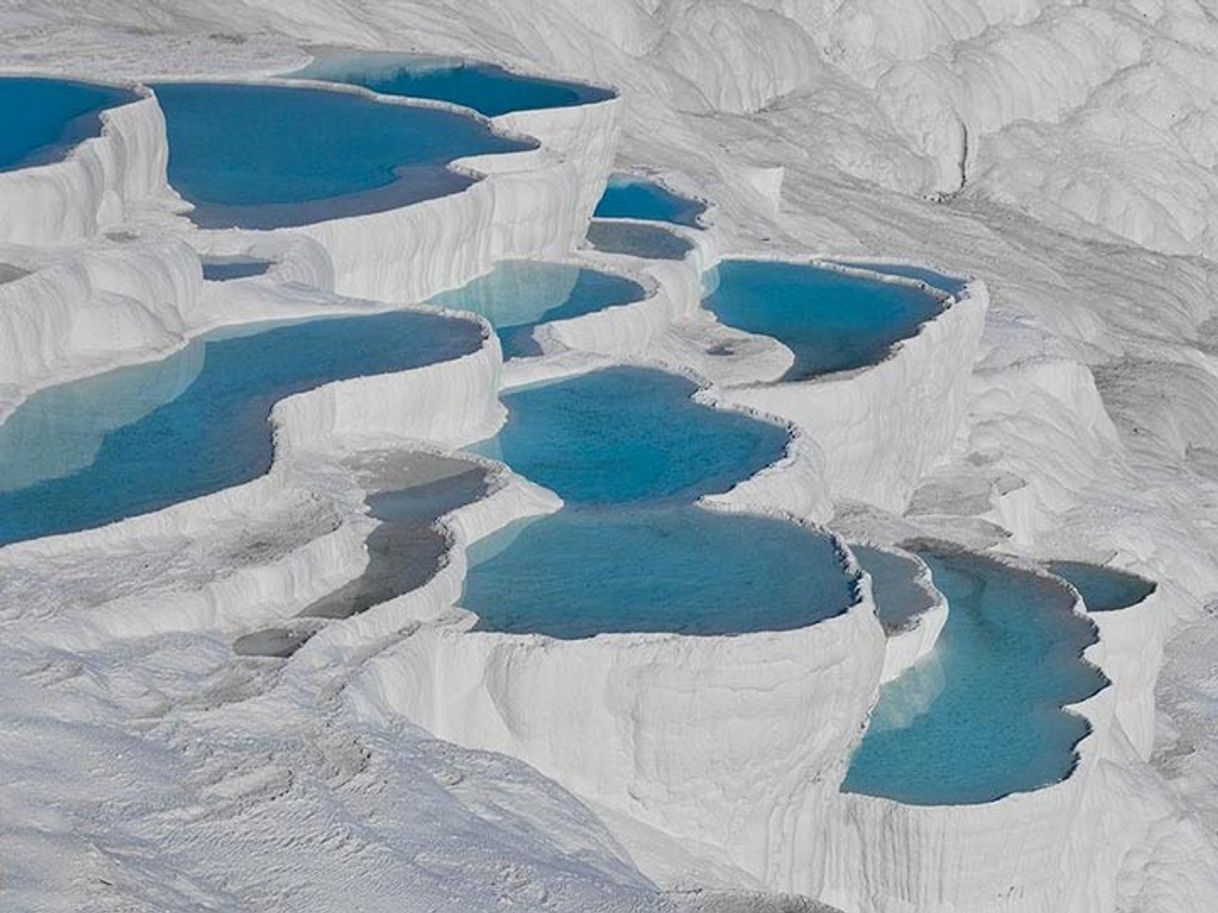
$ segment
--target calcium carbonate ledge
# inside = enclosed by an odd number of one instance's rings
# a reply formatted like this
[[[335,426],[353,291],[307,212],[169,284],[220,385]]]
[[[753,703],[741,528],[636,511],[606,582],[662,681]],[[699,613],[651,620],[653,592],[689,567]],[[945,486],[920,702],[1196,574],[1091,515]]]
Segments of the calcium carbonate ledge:
[[[174,240],[149,244],[95,243],[74,249],[66,256],[21,248],[12,250],[25,254],[31,273],[0,286],[0,391],[0,418],[34,390],[134,361],[152,359],[184,344],[202,284],[198,259],[188,245]]]
[[[916,334],[895,344],[889,357],[875,365],[794,382],[740,384],[724,390],[725,398],[785,417],[806,429],[818,442],[825,455],[827,487],[834,498],[860,500],[894,512],[902,511],[921,477],[949,446],[966,411],[969,378],[977,355],[989,301],[987,288],[978,280],[972,280],[958,298],[946,302],[943,312],[921,325]],[[838,269],[882,282],[920,285],[920,283],[814,262],[817,267]]]
[[[408,635],[365,664],[345,692],[357,714],[383,722],[404,717],[442,739],[475,748],[503,752],[522,759],[585,799],[682,840],[716,847],[737,867],[766,884],[817,852],[823,817],[844,772],[844,761],[874,698],[884,660],[884,636],[875,618],[869,583],[842,547],[841,558],[858,578],[858,601],[843,614],[797,630],[703,637],[672,634],[604,634],[579,641],[472,630],[477,616],[458,607],[416,623]],[[461,509],[449,522],[454,541],[451,564],[433,586],[457,598],[471,535],[463,526]],[[439,602],[435,595],[418,593],[398,605],[426,603],[431,614]],[[316,637],[301,653],[323,649]]]
[[[1155,686],[1162,663],[1164,645],[1172,620],[1161,587],[1157,586],[1143,600],[1121,609],[1102,611],[1087,611],[1088,618],[1097,626],[1104,648],[1103,670],[1110,680],[1116,693],[1116,717],[1137,754],[1143,761],[1150,757],[1155,738]],[[1062,581],[1082,602],[1082,598],[1068,581]]]
[[[884,667],[881,679],[882,684],[893,680],[932,651],[947,621],[950,608],[945,597],[934,585],[929,567],[917,554],[899,548],[870,545],[871,548],[894,554],[918,566],[917,585],[925,591],[930,605],[898,630],[888,632]]]
[[[168,151],[163,114],[150,91],[140,85],[120,84],[140,96],[136,100],[100,111],[101,133],[76,145],[63,160],[0,173],[0,243],[37,244],[61,244],[93,237],[106,228],[123,222],[135,207],[150,201],[166,201],[173,197],[166,178]],[[35,73],[7,71],[6,75],[31,76]],[[55,74],[55,78],[69,78],[62,74]]]
[[[618,137],[619,97],[578,106],[520,112],[489,119],[465,107],[430,100],[380,94],[362,87],[300,79],[224,76],[169,77],[163,81],[203,81],[288,86],[359,95],[384,104],[437,108],[483,121],[498,133],[536,139],[540,146],[526,151],[465,157],[452,161],[448,167],[481,179],[459,192],[384,211],[262,231],[242,230],[243,234],[312,238],[327,254],[335,291],[343,295],[386,300],[424,301],[440,292],[462,286],[503,259],[545,258],[565,254],[582,239],[592,211],[605,183]],[[195,229],[203,236],[216,232]]]
[[[1087,719],[1090,730],[1077,747],[1078,763],[1063,781],[1034,791],[1012,794],[989,803],[970,805],[911,805],[873,796],[839,793],[831,809],[825,835],[825,867],[793,871],[791,879],[771,886],[809,893],[837,906],[865,913],[904,913],[911,910],[948,910],[975,913],[1081,913],[1112,908],[1102,901],[1111,895],[1116,872],[1103,857],[1112,847],[1101,848],[1095,833],[1097,809],[1113,802],[1101,770],[1111,757],[1126,760],[1134,755],[1120,726],[1114,726],[1117,697],[1114,687],[1107,686],[1088,699],[1064,708]],[[1101,638],[1084,650],[1082,658],[1106,670],[1108,648]],[[1058,580],[1038,567],[1003,556],[990,556],[1050,580]],[[1148,822],[1128,822],[1125,846],[1135,846]],[[1073,612],[1085,616],[1085,609],[1075,593]]]

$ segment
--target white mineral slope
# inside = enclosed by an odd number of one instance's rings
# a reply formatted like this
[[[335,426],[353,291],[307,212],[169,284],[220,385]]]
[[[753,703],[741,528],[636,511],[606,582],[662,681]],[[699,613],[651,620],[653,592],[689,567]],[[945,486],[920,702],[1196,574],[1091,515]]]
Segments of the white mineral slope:
[[[52,244],[76,241],[94,236],[106,228],[125,221],[134,209],[154,201],[164,202],[173,196],[166,182],[168,151],[163,114],[149,91],[138,88],[139,99],[100,112],[101,133],[78,144],[61,161],[0,173],[0,243]]]
[[[518,115],[512,126],[526,128],[543,143],[540,149],[457,160],[454,166],[473,170],[486,176],[459,193],[383,212],[326,221],[279,232],[304,235],[320,243],[331,258],[337,292],[368,298],[422,301],[441,291],[457,287],[486,272],[499,260],[563,255],[582,237],[594,203],[605,180],[611,163],[606,150],[616,146],[618,100],[612,99],[575,108]],[[561,146],[546,146],[549,139]]]
[[[947,621],[949,608],[946,598],[935,586],[928,566],[917,554],[895,547],[873,546],[872,547],[895,554],[917,567],[916,585],[925,593],[924,608],[899,629],[887,631],[884,669],[881,678],[881,684],[891,681],[929,654],[934,647]]]
[[[554,4],[543,17],[525,0],[475,7],[449,0],[376,4],[256,1],[185,10],[180,0],[89,0],[70,9],[33,0],[5,9],[0,60],[126,78],[157,71],[248,71],[301,60],[296,40],[463,53],[619,86],[623,93],[621,163],[682,171],[721,204],[715,220],[731,250],[802,247],[826,253],[901,257],[984,278],[992,298],[966,413],[953,445],[918,486],[905,519],[855,505],[860,526],[895,526],[1035,555],[1108,559],[1159,581],[1170,619],[1153,769],[1117,752],[1095,764],[1070,841],[1086,844],[1109,881],[1085,872],[1095,891],[1070,900],[1086,913],[1187,913],[1215,908],[1218,753],[1213,617],[1202,609],[1218,595],[1214,421],[1213,306],[1218,267],[1201,257],[1165,256],[1141,245],[1213,256],[1201,226],[1214,185],[1213,171],[1195,168],[1213,137],[1212,18],[1192,2],[1092,4],[925,2],[890,9],[865,0],[833,4],[770,2],[699,4],[606,2],[593,17],[571,3]],[[876,858],[871,896],[927,897],[901,892],[932,883],[972,890],[951,858]],[[520,841],[495,841],[486,822],[470,821],[469,837],[450,855],[471,860],[445,870],[468,908],[499,901],[473,873]],[[112,651],[85,666],[147,673],[172,709],[199,689],[169,687],[186,660]],[[254,883],[243,853],[203,839],[179,847],[208,885]],[[291,862],[301,886],[263,880],[268,906],[299,889],[311,911],[350,904]],[[57,881],[53,894],[65,908],[132,909],[77,882]],[[86,687],[104,704],[130,691],[98,673],[70,679],[68,707]],[[301,831],[301,821],[279,811],[258,822],[262,849]],[[48,739],[40,761],[83,734],[79,713]],[[1020,172],[992,166],[1018,128]],[[248,759],[233,744],[230,770],[283,769]],[[152,861],[120,883],[146,885],[164,870]],[[99,788],[86,798],[104,807],[134,791]],[[179,832],[162,820],[141,831],[149,844]],[[576,910],[589,896],[553,893],[553,907]],[[542,841],[537,866],[551,872],[561,857]],[[958,189],[963,162],[964,192],[927,203],[919,194]],[[415,802],[415,785],[408,775],[391,781]],[[434,821],[414,822],[427,837],[447,832]],[[394,749],[408,755],[421,744],[401,735]],[[1025,822],[1013,814],[1003,824],[1017,834]],[[313,850],[308,863],[325,865],[330,856]],[[336,791],[317,786],[318,808]],[[1126,133],[1127,112],[1145,122]],[[1092,91],[1106,80],[1127,90]],[[1086,194],[1060,192],[1085,181]],[[814,53],[767,53],[776,46]],[[1058,120],[1070,136],[1053,139]],[[248,873],[234,882],[225,867]]]
[[[951,445],[966,409],[968,381],[977,354],[989,299],[984,283],[972,281],[957,300],[949,301],[943,312],[924,324],[915,336],[897,343],[892,354],[879,364],[804,381],[733,386],[724,393],[728,400],[788,419],[809,432],[824,453],[826,486],[832,498],[864,501],[892,511],[903,511],[919,480]]]
[[[824,851],[821,816],[841,780],[844,758],[870,708],[883,663],[884,640],[865,584],[858,602],[842,615],[801,629],[723,637],[695,637],[667,634],[605,634],[583,640],[559,640],[539,635],[511,635],[467,630],[477,620],[467,613],[417,631],[366,667],[353,699],[383,714],[403,715],[444,740],[521,757],[585,799],[686,842],[705,845],[762,884],[773,885],[793,868],[802,869]]]
[[[144,244],[93,244],[46,256],[21,248],[33,268],[26,276],[0,285],[0,417],[18,399],[39,387],[95,372],[118,363],[143,360],[179,346],[192,320],[202,284],[198,258],[189,246],[177,240]]]

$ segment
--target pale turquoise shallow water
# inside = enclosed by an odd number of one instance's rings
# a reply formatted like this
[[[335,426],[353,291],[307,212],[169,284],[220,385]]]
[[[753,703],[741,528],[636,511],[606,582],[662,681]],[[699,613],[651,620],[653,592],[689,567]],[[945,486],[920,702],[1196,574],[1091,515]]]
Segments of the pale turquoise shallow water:
[[[692,502],[701,495],[725,490],[783,456],[789,439],[785,428],[694,403],[695,384],[678,376],[643,368],[613,368],[509,392],[503,398],[509,410],[508,422],[496,439],[475,448],[561,495],[566,504],[557,514],[521,521],[473,545],[462,604],[479,614],[479,629],[578,638],[611,632],[674,632],[703,635],[790,629],[843,613],[855,600],[855,581],[845,571],[841,554],[826,534],[780,520],[704,510]]]
[[[608,179],[606,188],[594,212],[594,216],[601,218],[626,218],[665,222],[696,228],[700,227],[700,217],[706,210],[705,204],[676,194],[657,182],[636,176],[615,174]]]
[[[1081,562],[1067,561],[1054,561],[1047,564],[1048,570],[1071,583],[1080,593],[1088,610],[1094,612],[1115,611],[1134,605],[1142,601],[1155,591],[1157,585],[1143,578],[1108,567]]]
[[[129,90],[69,80],[35,77],[0,77],[0,139],[0,171],[47,163],[63,158],[77,143],[101,132],[100,111],[136,100],[138,96]]]
[[[532,143],[500,136],[473,117],[422,106],[383,103],[348,92],[234,83],[160,83],[153,86],[166,118],[169,146],[169,181],[195,207],[190,218],[204,228],[275,228],[380,211],[461,191],[474,181],[447,168],[450,162],[464,156],[532,149]]]
[[[883,688],[865,734],[851,760],[842,790],[890,798],[910,804],[975,804],[1058,782],[1069,774],[1077,761],[1075,746],[1088,732],[1086,720],[1061,708],[1094,694],[1107,683],[1101,672],[1081,659],[1082,651],[1097,638],[1092,624],[1072,612],[1072,595],[1049,579],[977,555],[926,549],[918,552],[931,568],[934,583],[949,601],[949,618],[938,643],[926,659]]]
[[[398,371],[463,355],[481,346],[481,329],[473,322],[420,313],[398,312],[368,316],[335,318],[222,333],[197,341],[161,361],[124,368],[36,392],[0,426],[0,544],[94,527],[240,484],[267,472],[274,452],[268,412],[277,400],[339,379]]]
[[[834,269],[787,261],[727,260],[720,263],[710,278],[712,289],[703,302],[724,324],[779,340],[795,353],[795,361],[783,380],[794,381],[832,372],[864,367],[886,359],[894,344],[916,334],[920,326],[942,312],[942,301],[921,289],[844,273]]]
[[[532,332],[539,324],[569,319],[642,299],[646,294],[643,287],[625,277],[564,264],[528,261],[509,261],[498,265],[494,270],[463,287],[432,298],[432,304],[458,310],[469,310],[484,316],[496,328],[506,358],[541,354]]]
[[[514,73],[495,65],[453,58],[391,53],[359,53],[322,56],[304,68],[288,75],[292,77],[357,85],[382,94],[438,100],[469,107],[489,117],[517,111],[574,106],[607,100],[615,96],[612,91],[588,85]]]

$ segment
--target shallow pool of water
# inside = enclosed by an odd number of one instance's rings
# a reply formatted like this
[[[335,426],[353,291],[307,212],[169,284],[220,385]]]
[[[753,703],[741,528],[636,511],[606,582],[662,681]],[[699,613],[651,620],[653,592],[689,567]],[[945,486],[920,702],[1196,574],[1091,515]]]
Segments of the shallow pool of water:
[[[1066,580],[1079,591],[1088,610],[1094,612],[1114,611],[1129,607],[1142,601],[1155,591],[1156,584],[1138,576],[1109,567],[1082,562],[1066,561],[1054,561],[1046,563],[1050,572]]]
[[[0,120],[5,126],[0,132],[0,171],[44,164],[61,159],[78,143],[101,132],[100,111],[136,100],[138,96],[130,90],[75,81],[49,78],[5,76],[0,78]]]
[[[1077,763],[1075,747],[1088,731],[1086,720],[1061,708],[1093,694],[1107,683],[1099,670],[1081,660],[1082,651],[1097,638],[1092,624],[1072,612],[1072,595],[1051,580],[977,555],[927,549],[917,551],[931,568],[934,582],[950,603],[947,624],[931,654],[883,688],[863,739],[851,759],[843,791],[886,797],[910,804],[976,804],[1061,781]]]
[[[934,606],[934,598],[920,582],[921,568],[914,559],[891,551],[871,546],[852,544],[850,548],[860,565],[871,575],[873,595],[877,616],[887,632],[891,633],[908,628],[921,615]]]
[[[268,471],[274,453],[268,412],[277,400],[340,379],[398,371],[467,354],[481,346],[481,329],[473,322],[410,311],[367,316],[331,318],[271,327],[248,327],[214,334],[161,361],[116,370],[34,393],[0,427],[0,544],[93,527],[160,508],[251,480]]]
[[[519,522],[473,545],[462,604],[479,615],[478,629],[514,633],[539,633],[572,640],[608,632],[672,632],[701,635],[730,634],[798,628],[844,612],[854,602],[854,589],[828,536],[781,520],[708,511],[689,504],[640,509],[564,509],[555,515]]]
[[[737,412],[716,409],[693,401],[697,385],[683,377],[652,369],[619,367],[512,390],[501,397],[510,412],[506,424],[497,436],[470,449],[503,462],[531,480],[552,489],[567,502],[590,504],[626,503],[678,497],[685,500],[726,489],[779,459],[787,449],[787,429]]]
[[[195,208],[189,217],[204,228],[274,228],[385,210],[456,192],[469,186],[474,179],[449,170],[448,163],[462,156],[530,149],[530,143],[498,136],[475,118],[427,107],[385,103],[347,92],[233,83],[159,83],[154,88],[166,118],[169,144],[169,181]]]
[[[432,99],[465,106],[491,117],[515,111],[573,106],[606,100],[613,97],[612,91],[587,85],[513,73],[499,66],[456,58],[391,53],[327,54],[302,69],[287,75],[291,77],[356,85],[383,94]]]
[[[683,197],[669,190],[660,183],[639,176],[616,174],[609,177],[605,190],[593,214],[602,218],[626,218],[666,222],[696,228],[700,227],[699,217],[705,212],[706,206],[702,202]]]
[[[228,281],[256,276],[265,274],[274,263],[269,260],[237,256],[210,256],[201,258],[203,278],[209,281]]]
[[[713,288],[703,302],[724,324],[779,340],[793,352],[796,360],[783,379],[791,382],[833,372],[865,367],[884,360],[898,341],[915,335],[922,324],[942,312],[942,301],[920,289],[847,274],[837,270],[793,262],[754,260],[729,260],[721,262],[710,279]]]
[[[647,294],[642,286],[622,276],[563,264],[527,261],[510,261],[499,264],[494,270],[463,287],[433,298],[431,304],[459,310],[469,310],[484,316],[495,327],[501,341],[505,357],[539,355],[541,351],[533,336],[534,329],[540,324],[577,317],[613,306],[640,300]]]
[[[693,243],[660,226],[599,219],[593,219],[587,231],[587,239],[595,249],[606,253],[626,255],[645,259],[668,260],[682,260],[693,247]]]

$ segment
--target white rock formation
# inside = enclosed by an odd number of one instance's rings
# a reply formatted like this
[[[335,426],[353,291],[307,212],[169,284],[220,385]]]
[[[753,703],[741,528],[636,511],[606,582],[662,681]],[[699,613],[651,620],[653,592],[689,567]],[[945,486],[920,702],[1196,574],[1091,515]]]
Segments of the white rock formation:
[[[0,176],[0,261],[33,272],[0,285],[0,381],[7,410],[39,386],[172,350],[211,326],[277,317],[367,312],[428,297],[511,257],[571,254],[611,161],[677,172],[717,203],[712,230],[684,263],[644,266],[585,252],[582,261],[643,273],[653,294],[644,302],[544,328],[545,359],[502,372],[511,383],[630,357],[707,377],[711,402],[738,402],[799,425],[791,459],[724,500],[826,521],[835,511],[876,542],[924,532],[1033,557],[1102,554],[1161,583],[1149,604],[1102,617],[1094,657],[1115,683],[1079,708],[1093,723],[1076,772],[1056,786],[968,809],[916,808],[836,792],[847,756],[890,659],[866,606],[806,631],[732,639],[604,638],[575,643],[465,633],[457,601],[466,544],[517,516],[554,509],[553,496],[507,474],[490,497],[448,518],[452,556],[426,587],[323,630],[280,672],[233,658],[234,636],[278,620],[360,572],[369,520],[344,458],[356,447],[457,446],[494,431],[501,369],[496,345],[448,365],[326,387],[279,404],[276,468],[265,479],[142,518],[2,550],[0,685],[4,877],[20,909],[203,910],[243,904],[294,909],[482,908],[503,903],[568,910],[660,908],[652,881],[800,891],[860,912],[924,910],[1189,913],[1218,905],[1215,704],[1210,603],[1218,592],[1212,301],[1218,285],[1214,16],[1194,0],[1054,3],[1037,0],[799,3],[782,0],[579,4],[400,2],[254,0],[188,9],[180,0],[59,6],[30,0],[0,11],[0,64],[127,81],[164,74],[265,76],[300,62],[302,42],[465,53],[619,86],[620,102],[501,118],[499,126],[539,138],[539,150],[464,163],[488,175],[467,192],[399,211],[274,232],[198,232],[171,211],[162,123],[151,98],[109,112],[105,132],[61,163]],[[727,252],[751,256],[861,255],[931,262],[982,281],[879,367],[819,383],[769,386],[790,361],[782,346],[719,326],[697,307],[701,270]],[[266,278],[204,284],[189,245],[201,252],[266,254],[277,262]],[[442,737],[523,757],[537,769],[433,740],[411,722]],[[1157,712],[1152,695],[1161,655],[1169,670]]]

